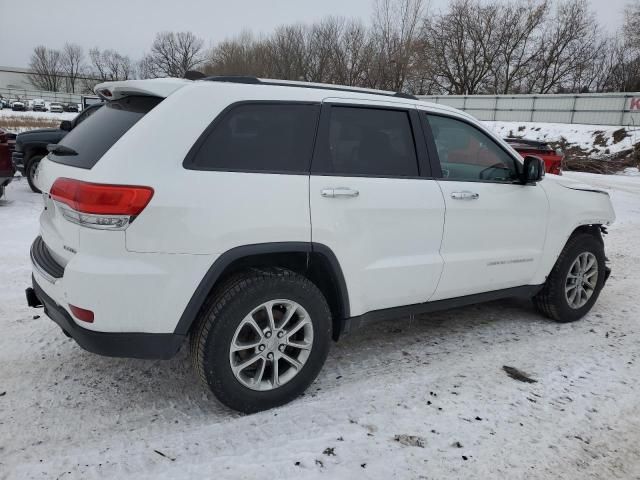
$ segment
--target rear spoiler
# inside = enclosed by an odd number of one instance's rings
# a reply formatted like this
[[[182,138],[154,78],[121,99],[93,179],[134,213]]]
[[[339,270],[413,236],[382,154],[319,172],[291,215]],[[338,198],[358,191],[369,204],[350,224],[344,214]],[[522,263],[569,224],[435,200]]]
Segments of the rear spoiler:
[[[150,96],[165,98],[184,86],[193,82],[191,80],[172,78],[161,78],[157,79],[116,81],[101,83],[95,86],[94,91],[99,97],[105,100],[115,100],[129,96],[135,95]]]

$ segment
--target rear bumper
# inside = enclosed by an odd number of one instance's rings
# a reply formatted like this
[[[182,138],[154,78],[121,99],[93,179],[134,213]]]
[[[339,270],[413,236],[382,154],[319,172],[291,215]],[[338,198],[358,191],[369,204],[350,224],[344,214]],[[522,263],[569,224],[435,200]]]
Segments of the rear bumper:
[[[76,324],[67,311],[46,294],[36,281],[32,278],[33,287],[26,290],[27,304],[32,307],[43,306],[46,315],[63,329],[65,333],[74,339],[79,346],[90,352],[107,356],[146,359],[169,359],[177,353],[186,336],[168,333],[128,333],[100,332],[86,329]]]

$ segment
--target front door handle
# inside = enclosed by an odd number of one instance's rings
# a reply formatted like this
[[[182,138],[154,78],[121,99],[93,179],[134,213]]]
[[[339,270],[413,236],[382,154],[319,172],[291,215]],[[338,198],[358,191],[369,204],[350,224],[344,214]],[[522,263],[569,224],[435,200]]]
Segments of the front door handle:
[[[351,197],[358,197],[360,191],[346,187],[329,187],[321,190],[321,196],[326,198],[347,197],[347,198]]]
[[[461,200],[475,200],[479,198],[479,194],[474,192],[466,191],[462,191],[460,192],[453,192],[451,193],[451,197],[452,199]]]

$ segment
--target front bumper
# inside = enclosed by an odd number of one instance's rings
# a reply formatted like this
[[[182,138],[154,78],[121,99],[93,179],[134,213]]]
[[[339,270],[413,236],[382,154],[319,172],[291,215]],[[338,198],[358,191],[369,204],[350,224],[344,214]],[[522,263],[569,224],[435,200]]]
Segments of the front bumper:
[[[5,174],[5,172],[0,172],[0,187],[2,187],[6,186],[10,183],[11,183],[13,179],[13,175]]]
[[[31,307],[38,307],[43,306],[45,314],[59,326],[65,333],[76,341],[79,346],[90,352],[107,356],[146,359],[170,359],[177,353],[186,337],[182,335],[167,333],[128,333],[100,332],[86,329],[80,326],[73,320],[68,312],[44,292],[32,276],[32,287],[26,289],[27,304]]]

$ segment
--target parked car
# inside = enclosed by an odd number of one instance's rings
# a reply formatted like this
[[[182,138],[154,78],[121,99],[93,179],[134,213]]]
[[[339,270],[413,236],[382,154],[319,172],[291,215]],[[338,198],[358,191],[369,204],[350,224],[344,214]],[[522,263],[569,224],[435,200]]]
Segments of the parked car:
[[[67,112],[79,112],[79,109],[78,104],[74,103],[69,103],[65,105],[64,106],[64,111]]]
[[[371,322],[514,296],[530,298],[543,314],[561,323],[577,320],[591,310],[608,276],[602,233],[615,217],[607,192],[556,176],[544,177],[544,163],[533,155],[524,158],[467,113],[403,94],[299,82],[279,82],[246,77],[215,77],[197,81],[178,79],[137,80],[99,84],[95,91],[110,101],[60,141],[40,164],[37,182],[46,199],[39,234],[32,245],[33,283],[26,293],[29,306],[44,305],[45,313],[83,348],[104,355],[144,358],[172,358],[189,336],[191,357],[197,372],[221,402],[239,411],[253,412],[285,404],[303,392],[320,373],[332,340]]]
[[[32,101],[32,110],[35,111],[39,111],[46,112],[47,110],[45,102],[43,99],[35,99],[33,100]]]
[[[52,113],[62,113],[64,112],[64,108],[62,104],[58,103],[51,103],[49,107],[49,111]]]
[[[505,141],[511,145],[514,149],[524,157],[528,155],[534,155],[540,157],[544,161],[546,172],[551,174],[562,175],[562,166],[564,155],[561,150],[554,150],[550,145],[545,142],[531,140],[520,138],[505,138]]]
[[[25,102],[19,100],[15,100],[11,103],[11,107],[13,111],[26,111],[26,106]]]
[[[16,135],[8,132],[0,127],[0,198],[4,197],[5,188],[13,179],[15,173],[15,169],[11,157],[11,153],[13,149]]]
[[[33,192],[40,193],[40,191],[34,183],[34,178],[40,162],[47,154],[47,145],[57,143],[73,129],[96,111],[103,104],[97,104],[86,109],[71,121],[63,120],[58,129],[50,128],[32,130],[21,133],[16,137],[15,148],[12,155],[13,162],[15,166],[27,180],[29,185]]]

